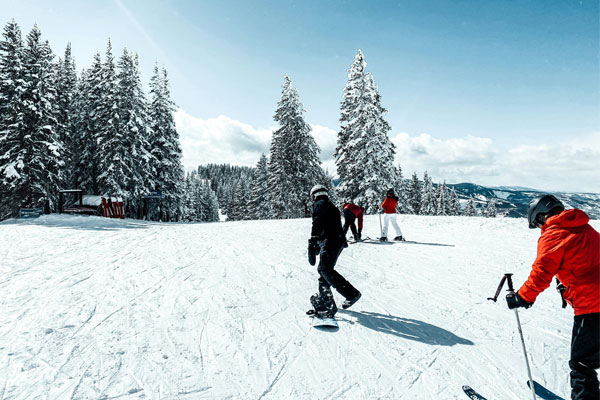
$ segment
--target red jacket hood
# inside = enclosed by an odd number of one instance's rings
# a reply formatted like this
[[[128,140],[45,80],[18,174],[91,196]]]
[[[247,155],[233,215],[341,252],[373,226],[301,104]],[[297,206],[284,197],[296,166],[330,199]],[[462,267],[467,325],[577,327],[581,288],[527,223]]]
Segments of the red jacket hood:
[[[589,222],[589,218],[586,213],[578,209],[568,209],[557,215],[550,217],[546,222],[542,228],[542,231],[549,228],[549,227],[554,226],[565,228],[570,228],[577,227],[585,225]]]

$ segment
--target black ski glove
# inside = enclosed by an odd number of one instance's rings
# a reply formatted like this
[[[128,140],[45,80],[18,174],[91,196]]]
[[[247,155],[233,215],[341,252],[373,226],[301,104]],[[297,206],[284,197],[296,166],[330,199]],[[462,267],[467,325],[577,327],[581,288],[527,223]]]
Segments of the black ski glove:
[[[529,308],[534,304],[532,303],[526,302],[518,293],[510,293],[506,295],[506,299],[507,303],[509,309],[515,309],[521,307],[525,308]]]
[[[311,237],[308,241],[308,261],[313,267],[316,263],[316,255],[318,254],[320,247],[319,249],[318,239],[315,237]]]

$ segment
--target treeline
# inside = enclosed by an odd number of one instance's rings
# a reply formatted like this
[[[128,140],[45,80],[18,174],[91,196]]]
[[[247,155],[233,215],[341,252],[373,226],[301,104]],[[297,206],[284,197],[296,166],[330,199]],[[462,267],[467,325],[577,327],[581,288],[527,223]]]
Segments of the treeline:
[[[37,24],[23,41],[19,25],[13,20],[5,25],[0,43],[0,191],[0,218],[17,214],[20,207],[40,207],[48,200],[52,209],[56,208],[58,188],[79,188],[90,194],[114,196],[125,198],[127,217],[141,217],[143,210],[143,197],[151,192],[160,191],[164,197],[161,204],[162,220],[180,220],[185,218],[184,174],[181,162],[181,150],[173,117],[174,104],[170,98],[169,84],[166,69],[155,66],[150,83],[149,97],[145,94],[141,83],[138,55],[124,49],[119,59],[115,60],[110,39],[103,57],[98,52],[94,55],[91,66],[77,73],[70,45],[66,47],[63,57],[56,60],[47,40],[43,39]]]

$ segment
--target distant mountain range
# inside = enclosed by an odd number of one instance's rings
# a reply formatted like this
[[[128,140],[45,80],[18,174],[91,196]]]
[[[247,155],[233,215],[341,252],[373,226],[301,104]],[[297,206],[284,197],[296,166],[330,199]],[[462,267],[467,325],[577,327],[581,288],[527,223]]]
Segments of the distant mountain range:
[[[465,201],[472,196],[478,207],[487,207],[487,203],[493,198],[496,202],[496,206],[498,213],[509,217],[525,217],[528,205],[531,199],[543,193],[549,193],[553,194],[563,202],[567,208],[578,208],[584,211],[593,219],[600,219],[600,194],[590,193],[543,192],[535,189],[513,186],[487,187],[469,183],[462,183],[458,184],[446,184],[450,188],[454,188],[460,200]]]

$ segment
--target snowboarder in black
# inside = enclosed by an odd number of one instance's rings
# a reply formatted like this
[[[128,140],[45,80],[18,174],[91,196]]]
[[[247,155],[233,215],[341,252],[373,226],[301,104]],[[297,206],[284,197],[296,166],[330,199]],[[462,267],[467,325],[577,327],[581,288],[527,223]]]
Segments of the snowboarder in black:
[[[327,189],[322,185],[317,185],[312,188],[310,195],[313,203],[311,239],[310,237],[308,249],[309,261],[313,266],[316,262],[316,255],[319,254],[320,258],[318,267],[319,277],[319,292],[310,298],[314,310],[310,310],[307,314],[316,314],[321,317],[333,317],[338,310],[331,291],[331,285],[346,299],[341,307],[346,309],[353,305],[361,297],[361,293],[334,269],[336,262],[343,248],[348,246],[341,223],[340,212],[329,199]]]

